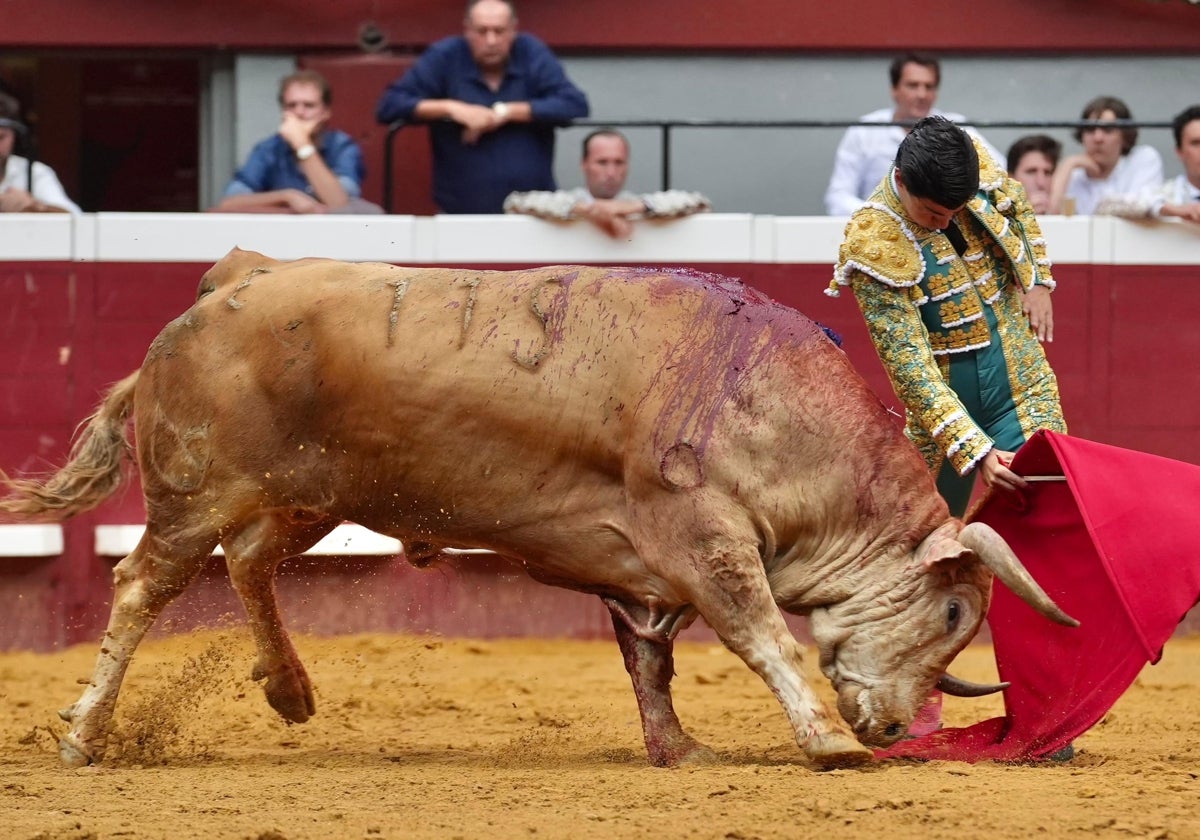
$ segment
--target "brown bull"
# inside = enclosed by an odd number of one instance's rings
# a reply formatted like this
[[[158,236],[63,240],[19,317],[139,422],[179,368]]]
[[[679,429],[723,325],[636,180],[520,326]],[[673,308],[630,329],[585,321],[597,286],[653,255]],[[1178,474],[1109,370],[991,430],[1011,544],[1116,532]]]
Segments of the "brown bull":
[[[60,472],[45,482],[17,481],[0,509],[22,516],[68,516],[98,504],[119,482],[128,416],[133,412],[148,524],[139,546],[116,567],[112,614],[90,686],[63,715],[72,725],[59,747],[68,766],[100,760],[123,674],[140,639],[166,604],[188,585],[219,543],[252,628],[268,701],[285,719],[300,722],[315,712],[311,686],[280,619],[272,587],[275,569],[347,519],[401,539],[415,558],[451,545],[489,549],[520,564],[537,580],[598,595],[607,604],[638,701],[650,760],[660,766],[712,755],[682,729],[671,704],[672,640],[698,615],[768,684],[784,708],[805,753],[820,766],[855,764],[901,737],[933,685],[971,693],[943,670],[975,634],[987,610],[993,572],[1044,615],[1069,624],[993,530],[951,518],[923,461],[839,350],[809,319],[722,278],[646,270],[558,267],[503,273],[308,260],[287,264],[236,250],[205,274],[197,303],[160,332],[141,369],[112,388]],[[809,615],[823,671],[838,692],[838,708],[858,739],[830,715],[801,675],[801,652],[779,610]]]

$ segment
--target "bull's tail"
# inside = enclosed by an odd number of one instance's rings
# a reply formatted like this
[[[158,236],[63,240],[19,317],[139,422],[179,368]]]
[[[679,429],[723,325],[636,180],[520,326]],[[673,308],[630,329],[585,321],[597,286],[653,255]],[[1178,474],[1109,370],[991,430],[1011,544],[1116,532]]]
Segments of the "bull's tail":
[[[10,479],[1,472],[0,477],[8,493],[0,502],[0,514],[62,520],[96,507],[116,490],[123,478],[123,462],[131,450],[126,435],[126,425],[132,409],[136,384],[140,374],[139,369],[113,385],[108,391],[96,412],[81,424],[82,429],[72,447],[67,464],[53,474],[42,479]]]

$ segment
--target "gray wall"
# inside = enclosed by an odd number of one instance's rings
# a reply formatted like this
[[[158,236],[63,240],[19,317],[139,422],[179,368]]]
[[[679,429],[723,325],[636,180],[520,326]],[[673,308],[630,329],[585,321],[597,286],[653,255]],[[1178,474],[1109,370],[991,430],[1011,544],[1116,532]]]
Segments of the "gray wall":
[[[564,60],[569,76],[590,95],[593,119],[632,120],[641,119],[850,120],[891,103],[887,73],[890,57],[736,56],[699,57],[671,56],[571,57]],[[945,57],[938,106],[978,120],[1076,120],[1084,103],[1095,95],[1112,94],[1126,100],[1138,120],[1167,121],[1182,108],[1200,101],[1200,52],[1189,57]],[[841,129],[676,129],[672,141],[672,186],[705,192],[719,211],[794,215],[823,213],[823,196]],[[242,54],[233,65],[233,97],[224,97],[226,142],[241,163],[253,143],[275,130],[279,120],[274,86],[294,66],[290,56]],[[658,129],[627,129],[633,146],[631,190],[657,190],[661,177]],[[579,184],[579,144],[588,129],[578,127],[561,130],[555,167],[561,186]],[[1146,129],[1140,139],[1160,149],[1168,177],[1180,172],[1169,129]],[[1025,130],[990,129],[983,133],[1001,152]],[[211,192],[218,195],[230,176],[227,162],[207,168]],[[1067,129],[1047,131],[1064,143],[1064,154],[1080,150]],[[217,102],[212,119],[218,119],[223,103]]]
[[[891,104],[887,69],[891,57],[728,56],[687,58],[689,57],[569,58],[564,62],[572,79],[589,94],[594,119],[742,119],[853,120],[865,113]],[[1196,56],[1156,58],[1047,58],[1003,57],[943,59],[939,107],[979,120],[1076,120],[1086,100],[1107,93],[1125,99],[1137,120],[1166,121],[1187,105],[1200,103],[1200,52]],[[825,189],[841,129],[676,129],[672,138],[672,186],[705,192],[719,211],[785,214],[822,214]],[[638,192],[657,188],[661,177],[657,129],[630,129],[634,164],[629,186]],[[562,185],[579,184],[578,157],[583,128],[562,130],[555,169]],[[1169,129],[1145,129],[1139,139],[1160,149],[1168,177],[1180,171]],[[1002,153],[1025,129],[993,129],[982,132]],[[1063,142],[1066,154],[1081,150],[1067,129],[1046,131]]]

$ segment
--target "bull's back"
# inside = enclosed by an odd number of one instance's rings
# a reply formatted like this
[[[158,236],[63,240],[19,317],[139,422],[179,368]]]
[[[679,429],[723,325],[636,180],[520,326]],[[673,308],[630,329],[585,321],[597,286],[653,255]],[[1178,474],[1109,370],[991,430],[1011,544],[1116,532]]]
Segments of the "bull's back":
[[[728,440],[732,406],[750,402],[784,371],[778,361],[815,336],[816,328],[801,315],[772,304],[730,280],[641,270],[561,267],[512,272],[400,268],[388,265],[312,261],[272,266],[239,282],[222,283],[164,331],[148,356],[139,397],[139,442],[145,432],[172,449],[182,430],[204,429],[208,446],[230,472],[276,481],[282,466],[309,480],[292,494],[403,483],[414,504],[451,495],[470,505],[474,493],[517,492],[568,505],[576,487],[587,486],[596,498],[577,503],[604,506],[607,493],[617,498],[631,462],[655,470],[680,443],[699,458]]]

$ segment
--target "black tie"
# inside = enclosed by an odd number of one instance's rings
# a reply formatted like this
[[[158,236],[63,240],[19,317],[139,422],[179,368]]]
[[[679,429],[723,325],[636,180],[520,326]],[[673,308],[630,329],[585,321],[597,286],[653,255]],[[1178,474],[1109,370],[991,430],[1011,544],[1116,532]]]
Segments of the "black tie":
[[[967,251],[967,243],[961,231],[955,221],[951,220],[948,226],[943,231],[950,241],[955,250],[960,257]]]

